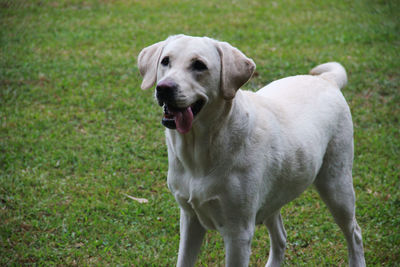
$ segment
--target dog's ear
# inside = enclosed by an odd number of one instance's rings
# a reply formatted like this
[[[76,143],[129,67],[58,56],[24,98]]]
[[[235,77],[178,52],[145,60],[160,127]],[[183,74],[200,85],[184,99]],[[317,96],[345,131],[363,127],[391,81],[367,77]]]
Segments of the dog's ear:
[[[220,56],[221,62],[221,77],[220,81],[221,85],[221,89],[224,99],[229,100],[233,99],[238,89],[249,80],[252,75],[254,71],[256,66],[252,59],[248,58],[240,51],[236,48],[225,42],[217,42],[217,49]]]
[[[159,42],[145,48],[139,53],[138,60],[138,66],[140,73],[143,77],[143,81],[141,85],[141,89],[145,90],[150,88],[156,83],[157,77],[157,70],[160,57],[164,47],[169,41],[184,37],[183,33],[178,35],[174,35],[169,37],[164,41]]]
[[[151,88],[155,84],[157,76],[157,72],[158,62],[162,51],[166,41],[161,41],[145,48],[139,53],[138,60],[138,66],[140,73],[143,77],[143,80],[141,85],[141,89],[145,90]]]

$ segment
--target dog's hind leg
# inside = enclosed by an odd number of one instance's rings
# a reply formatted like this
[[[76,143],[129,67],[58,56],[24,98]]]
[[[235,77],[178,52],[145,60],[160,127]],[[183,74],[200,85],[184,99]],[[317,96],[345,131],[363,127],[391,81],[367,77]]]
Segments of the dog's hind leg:
[[[283,225],[281,215],[279,210],[278,212],[271,216],[266,220],[264,222],[268,230],[270,238],[270,249],[269,258],[266,267],[280,266],[283,262],[286,245],[286,232]]]
[[[365,262],[363,248],[361,230],[357,223],[355,216],[355,195],[353,187],[352,178],[353,144],[352,139],[347,138],[347,141],[332,140],[328,147],[323,164],[317,177],[314,183],[321,197],[328,207],[338,225],[344,234],[348,245],[349,263],[350,266],[365,266]]]

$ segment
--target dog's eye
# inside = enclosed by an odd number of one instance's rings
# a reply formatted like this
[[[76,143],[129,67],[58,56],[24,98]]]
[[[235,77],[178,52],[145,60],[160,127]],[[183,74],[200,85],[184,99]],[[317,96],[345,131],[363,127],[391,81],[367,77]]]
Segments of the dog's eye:
[[[203,71],[208,69],[206,65],[203,62],[199,60],[195,60],[192,64],[192,68],[197,71]]]
[[[161,62],[162,65],[164,66],[168,66],[169,64],[169,57],[167,56],[168,57],[164,57]]]

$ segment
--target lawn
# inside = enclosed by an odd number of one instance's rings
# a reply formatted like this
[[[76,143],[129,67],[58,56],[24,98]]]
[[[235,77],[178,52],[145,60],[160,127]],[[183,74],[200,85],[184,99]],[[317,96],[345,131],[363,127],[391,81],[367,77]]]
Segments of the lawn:
[[[38,265],[46,266],[173,266],[176,262],[179,238],[179,209],[166,185],[167,159],[163,127],[160,122],[162,112],[154,100],[152,90],[140,91],[141,80],[137,67],[137,56],[142,48],[176,33],[211,37],[231,43],[257,62],[257,71],[244,89],[255,90],[276,79],[291,75],[306,73],[317,64],[334,60],[342,63],[348,71],[349,83],[343,92],[352,110],[355,128],[355,159],[353,172],[357,201],[357,218],[363,232],[366,261],[369,266],[400,266],[400,55],[399,1],[372,0],[302,1],[286,0],[269,2],[260,0],[240,1],[210,0],[206,1],[112,0],[94,1],[0,0],[0,266]],[[282,215],[288,236],[285,266],[343,266],[347,264],[347,251],[344,238],[315,190],[311,188],[299,198],[283,208]],[[207,233],[197,266],[220,266],[224,264],[223,240],[216,231]],[[269,238],[264,226],[257,229],[253,242],[250,266],[264,266],[268,258]],[[127,196],[147,198],[149,203],[138,203]]]

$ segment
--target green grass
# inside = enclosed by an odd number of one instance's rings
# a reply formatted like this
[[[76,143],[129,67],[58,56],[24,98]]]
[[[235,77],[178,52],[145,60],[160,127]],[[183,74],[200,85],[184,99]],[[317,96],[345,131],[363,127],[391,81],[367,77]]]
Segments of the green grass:
[[[400,87],[400,58],[399,1],[385,1],[302,1],[286,0],[270,2],[262,1],[157,1],[44,1],[0,0],[0,266],[38,265],[79,266],[173,266],[176,260],[179,238],[179,209],[166,185],[167,159],[163,129],[160,123],[161,111],[153,99],[151,90],[141,91],[136,57],[142,48],[176,33],[207,36],[230,42],[256,61],[258,71],[245,88],[254,90],[278,78],[308,72],[314,65],[333,60],[341,62],[349,73],[349,84],[343,91],[352,110],[355,127],[355,149],[354,184],[357,196],[357,217],[363,232],[366,261],[369,266],[400,266],[400,160]],[[347,264],[347,252],[344,238],[315,191],[310,188],[298,199],[283,208],[282,213],[288,234],[285,266],[342,266]],[[208,232],[197,266],[221,266],[224,262],[223,239],[215,232]],[[266,229],[258,226],[252,246],[251,266],[263,266],[267,261],[269,241]],[[148,204],[139,204],[123,194],[150,199]]]

